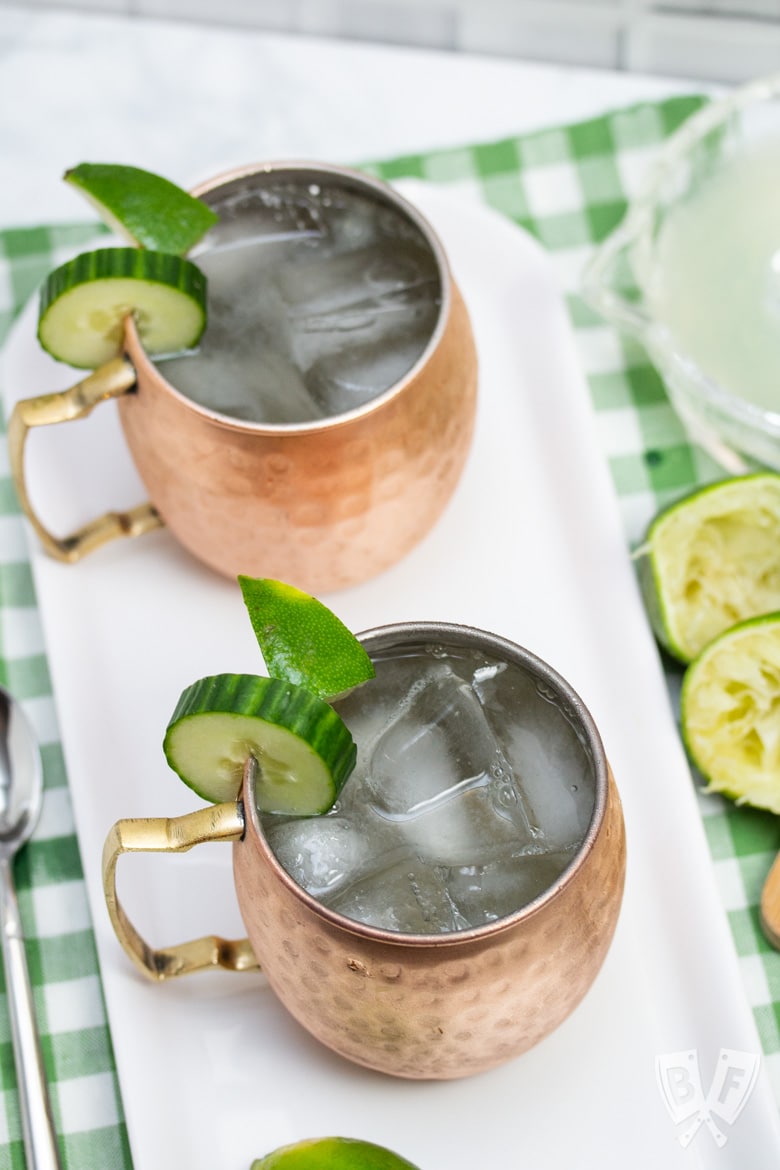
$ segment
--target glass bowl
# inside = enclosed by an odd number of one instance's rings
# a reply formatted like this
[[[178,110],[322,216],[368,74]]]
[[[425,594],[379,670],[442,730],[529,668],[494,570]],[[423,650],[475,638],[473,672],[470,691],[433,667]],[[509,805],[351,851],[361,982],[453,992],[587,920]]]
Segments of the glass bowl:
[[[587,302],[610,322],[640,340],[665,381],[671,402],[692,437],[731,473],[742,473],[758,463],[780,471],[780,78],[779,74],[752,83],[700,109],[667,141],[621,224],[602,244],[583,274],[583,294]],[[773,379],[775,356],[779,375]],[[753,330],[761,330],[754,345]]]

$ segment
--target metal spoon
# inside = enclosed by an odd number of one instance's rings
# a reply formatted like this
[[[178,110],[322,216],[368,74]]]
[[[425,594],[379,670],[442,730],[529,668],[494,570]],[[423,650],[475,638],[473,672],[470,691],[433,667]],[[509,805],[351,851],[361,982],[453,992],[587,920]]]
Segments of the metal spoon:
[[[19,704],[4,688],[0,687],[0,931],[26,1160],[28,1170],[61,1170],[61,1166],[38,1033],[18,905],[13,879],[12,862],[17,852],[29,839],[40,813],[43,790],[41,756],[33,731]]]

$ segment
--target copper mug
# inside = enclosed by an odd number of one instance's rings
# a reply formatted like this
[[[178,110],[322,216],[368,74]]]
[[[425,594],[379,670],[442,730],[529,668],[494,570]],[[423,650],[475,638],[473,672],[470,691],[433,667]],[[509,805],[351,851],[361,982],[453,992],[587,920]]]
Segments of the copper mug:
[[[626,854],[621,804],[596,726],[580,698],[551,667],[523,648],[494,635],[459,625],[423,622],[385,626],[360,635],[371,656],[434,645],[480,651],[522,677],[523,698],[554,734],[563,730],[583,762],[583,780],[593,795],[592,817],[581,845],[559,877],[537,899],[484,926],[445,934],[406,934],[363,924],[322,905],[291,878],[268,847],[254,798],[256,762],[248,760],[239,799],[173,818],[120,820],[109,831],[103,853],[104,892],[112,925],[127,954],[146,977],[158,981],[215,966],[240,971],[260,968],[278,998],[303,1027],[330,1049],[360,1065],[405,1078],[450,1079],[477,1073],[517,1056],[547,1036],[573,1012],[596,977],[610,945],[622,901]],[[129,920],[117,897],[116,870],[121,854],[136,852],[179,853],[206,841],[232,841],[234,882],[248,939],[236,941],[210,936],[157,950],[148,945]]]
[[[306,423],[265,424],[241,421],[194,403],[174,388],[144,353],[131,317],[125,323],[124,353],[66,391],[24,400],[16,405],[8,426],[11,467],[19,499],[46,552],[70,563],[115,537],[138,535],[165,524],[184,547],[219,573],[277,577],[314,593],[350,586],[383,571],[405,555],[432,527],[455,489],[470,447],[476,407],[477,360],[469,317],[437,235],[417,210],[385,183],[349,170],[323,164],[287,163],[248,167],[223,174],[192,191],[216,210],[238,189],[274,181],[329,185],[364,194],[402,216],[430,250],[440,280],[440,305],[435,325],[420,359],[400,381],[364,405],[346,413]],[[106,513],[63,539],[51,534],[32,506],[24,474],[24,447],[29,428],[86,417],[97,404],[115,398],[126,441],[151,502],[122,513]]]

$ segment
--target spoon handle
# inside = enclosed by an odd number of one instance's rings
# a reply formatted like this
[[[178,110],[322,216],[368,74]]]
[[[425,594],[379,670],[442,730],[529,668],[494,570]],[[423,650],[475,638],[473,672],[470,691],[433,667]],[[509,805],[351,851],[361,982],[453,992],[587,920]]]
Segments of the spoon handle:
[[[18,904],[10,860],[0,857],[0,930],[15,1063],[27,1170],[62,1170],[37,1027]]]

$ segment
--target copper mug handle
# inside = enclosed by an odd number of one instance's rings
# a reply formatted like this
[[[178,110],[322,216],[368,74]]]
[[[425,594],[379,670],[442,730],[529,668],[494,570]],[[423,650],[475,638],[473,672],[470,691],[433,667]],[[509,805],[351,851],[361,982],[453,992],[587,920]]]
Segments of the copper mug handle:
[[[148,978],[159,981],[212,967],[220,967],[235,971],[257,970],[259,965],[248,939],[228,940],[212,935],[156,950],[147,944],[130,921],[119,901],[116,888],[116,871],[119,858],[126,853],[149,852],[179,853],[205,842],[239,840],[243,835],[245,826],[243,805],[241,800],[214,805],[174,818],[141,818],[118,820],[111,829],[104,844],[102,866],[104,893],[110,919],[119,942],[138,969]]]
[[[58,560],[73,563],[109,541],[121,537],[136,536],[162,526],[164,522],[153,505],[147,502],[125,512],[110,512],[98,517],[64,538],[56,538],[40,520],[31,502],[27,489],[24,465],[25,443],[29,430],[34,427],[76,420],[87,416],[101,402],[122,396],[136,384],[135,369],[126,358],[120,357],[108,362],[69,389],[19,401],[14,407],[8,424],[8,442],[11,472],[20,504],[47,553]]]

